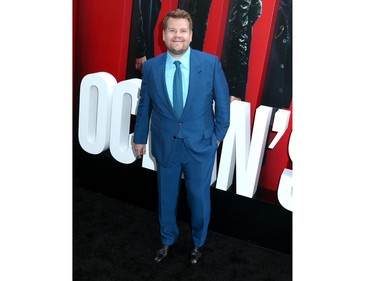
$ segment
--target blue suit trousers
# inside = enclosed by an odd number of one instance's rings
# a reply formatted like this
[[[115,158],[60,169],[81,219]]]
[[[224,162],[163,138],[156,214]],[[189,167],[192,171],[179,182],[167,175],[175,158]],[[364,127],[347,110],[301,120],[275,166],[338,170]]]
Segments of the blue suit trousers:
[[[177,207],[181,184],[182,173],[185,184],[187,196],[187,201],[190,209],[191,221],[191,233],[194,246],[201,247],[205,244],[209,224],[211,208],[210,193],[210,186],[212,171],[215,159],[215,150],[207,160],[203,161],[198,161],[192,157],[186,148],[183,139],[176,138],[172,159],[165,165],[157,164],[158,192],[158,215],[160,226],[161,241],[165,245],[173,245],[177,240],[179,233],[179,229],[177,223]]]

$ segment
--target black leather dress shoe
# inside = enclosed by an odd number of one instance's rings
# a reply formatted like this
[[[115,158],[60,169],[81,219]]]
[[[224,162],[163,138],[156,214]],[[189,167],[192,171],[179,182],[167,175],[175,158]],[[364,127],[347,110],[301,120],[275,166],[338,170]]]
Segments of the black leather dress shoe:
[[[196,265],[201,259],[203,254],[202,253],[202,249],[198,247],[194,247],[192,251],[191,252],[190,257],[190,261],[192,265]]]
[[[163,245],[161,249],[158,250],[154,259],[155,262],[159,263],[167,257],[168,253],[170,247],[166,245]]]

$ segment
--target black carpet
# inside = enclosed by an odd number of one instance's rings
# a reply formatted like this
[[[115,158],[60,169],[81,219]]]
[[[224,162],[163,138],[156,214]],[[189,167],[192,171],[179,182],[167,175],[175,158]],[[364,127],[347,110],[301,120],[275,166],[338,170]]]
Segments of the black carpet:
[[[80,281],[127,281],[138,280],[142,281],[153,280],[171,281],[178,280],[242,281],[253,280],[275,281],[292,280],[292,256],[255,245],[211,231],[208,232],[202,263],[195,266],[189,264],[189,252],[191,245],[189,226],[186,222],[179,221],[180,231],[180,238],[165,261],[158,265],[153,262],[154,255],[160,244],[157,216],[155,212],[135,206],[119,200],[85,189],[76,184],[73,187],[73,280]]]

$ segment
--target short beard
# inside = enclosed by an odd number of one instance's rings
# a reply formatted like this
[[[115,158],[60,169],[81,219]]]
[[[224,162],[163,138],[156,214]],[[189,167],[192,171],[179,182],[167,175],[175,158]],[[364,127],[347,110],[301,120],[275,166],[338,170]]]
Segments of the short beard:
[[[168,51],[172,54],[176,55],[180,55],[184,54],[187,50],[188,49],[176,50],[172,49],[168,49]]]

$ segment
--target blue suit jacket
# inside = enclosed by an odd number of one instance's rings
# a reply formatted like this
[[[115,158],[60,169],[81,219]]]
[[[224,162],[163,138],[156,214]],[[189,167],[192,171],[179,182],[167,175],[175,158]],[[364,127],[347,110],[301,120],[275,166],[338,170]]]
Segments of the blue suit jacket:
[[[165,80],[165,67],[167,54],[165,53],[146,61],[143,66],[142,82],[134,135],[134,143],[141,144],[146,144],[149,130],[149,123],[151,119],[151,153],[160,164],[167,164],[171,156],[176,136],[181,133],[188,150],[193,157],[200,161],[206,160],[213,156],[217,147],[217,140],[223,140],[230,124],[230,102],[228,85],[218,57],[191,48],[190,59],[190,71],[188,95],[181,117],[177,118],[168,96]]]

